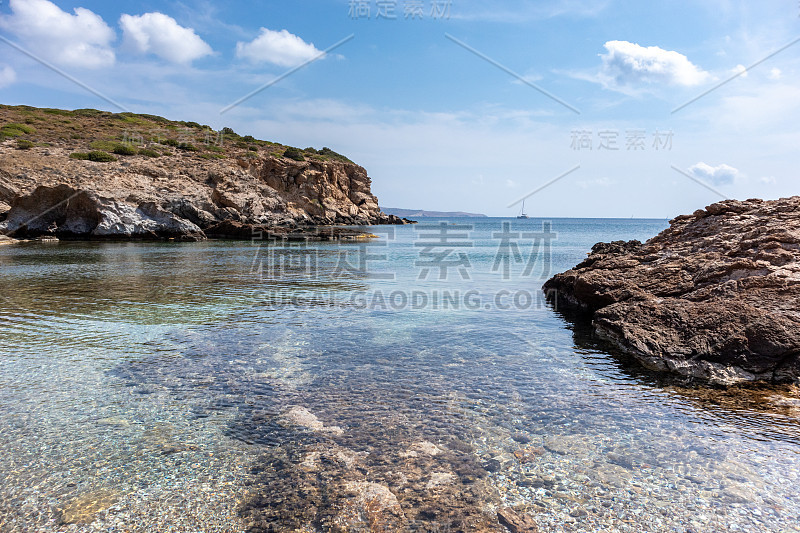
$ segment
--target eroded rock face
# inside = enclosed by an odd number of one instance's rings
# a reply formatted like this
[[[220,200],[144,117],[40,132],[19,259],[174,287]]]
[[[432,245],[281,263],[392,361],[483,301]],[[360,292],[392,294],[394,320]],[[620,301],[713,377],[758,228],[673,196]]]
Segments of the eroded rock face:
[[[665,231],[643,244],[637,241],[596,244],[588,258],[569,271],[554,276],[543,288],[560,306],[590,313],[597,334],[633,356],[647,368],[728,384],[744,381],[797,382],[800,378],[800,209],[800,196],[772,201],[752,200],[719,202],[693,214],[677,217]]]
[[[111,164],[70,159],[67,151],[54,147],[19,151],[3,144],[0,148],[0,233],[28,237],[51,235],[68,238],[201,238],[204,230],[226,222],[235,222],[245,227],[244,235],[253,226],[279,227],[342,224],[362,225],[403,223],[402,219],[382,213],[371,190],[371,181],[364,169],[352,163],[334,160],[297,162],[286,158],[267,156],[238,159],[204,160],[190,154],[177,153],[153,159],[142,156],[126,156]]]
[[[198,226],[169,212],[162,209],[153,202],[143,202],[135,205],[100,196],[90,191],[60,185],[53,187],[39,186],[31,194],[13,199],[7,219],[0,224],[0,230],[19,238],[54,235],[60,238],[106,237],[147,238],[175,238],[183,240],[197,240],[205,237]]]

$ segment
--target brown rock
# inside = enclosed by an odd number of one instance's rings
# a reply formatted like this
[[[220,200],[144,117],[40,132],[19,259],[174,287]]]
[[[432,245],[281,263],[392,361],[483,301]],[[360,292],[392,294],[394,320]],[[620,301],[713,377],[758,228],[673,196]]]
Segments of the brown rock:
[[[385,531],[400,530],[405,517],[397,498],[387,486],[378,483],[368,482],[352,482],[345,485],[345,490],[354,496],[345,501],[340,512],[333,520],[333,530],[343,532],[356,530],[373,531]]]
[[[503,507],[497,510],[498,521],[507,528],[512,533],[537,533],[539,530],[536,524],[529,515],[523,513],[519,513],[510,507]]]
[[[521,463],[525,463],[534,462],[536,458],[544,453],[544,449],[539,447],[532,447],[528,447],[519,449],[514,451],[514,455],[517,460]]]
[[[122,495],[118,492],[106,489],[103,489],[86,493],[70,501],[56,511],[59,523],[64,524],[89,524],[94,520],[97,513],[104,511],[116,503]]]
[[[665,231],[643,244],[637,241],[596,244],[588,258],[569,271],[555,276],[543,286],[550,299],[562,307],[585,312],[591,317],[597,334],[633,356],[648,368],[724,384],[746,381],[796,382],[800,376],[800,224],[800,196],[772,201],[753,200],[720,202],[687,216],[676,217]]]

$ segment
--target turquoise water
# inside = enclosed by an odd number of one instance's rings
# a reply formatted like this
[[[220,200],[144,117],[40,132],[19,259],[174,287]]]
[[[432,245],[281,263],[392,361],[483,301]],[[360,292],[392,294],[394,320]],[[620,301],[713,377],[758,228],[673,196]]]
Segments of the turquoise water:
[[[283,245],[258,242],[29,244],[0,247],[0,521],[3,531],[273,531],[383,530],[365,518],[367,526],[344,521],[342,510],[356,504],[342,481],[380,483],[397,496],[402,511],[390,529],[417,531],[501,531],[491,524],[495,508],[506,504],[528,513],[543,531],[800,531],[800,400],[794,389],[713,390],[683,384],[643,371],[596,342],[586,324],[573,324],[544,302],[539,290],[546,277],[577,264],[596,241],[650,238],[668,225],[665,220],[487,219],[425,220],[416,226],[369,228],[380,237],[371,244],[316,243]],[[293,405],[318,418],[319,426],[285,422]],[[431,444],[444,451],[425,458],[420,450]],[[352,457],[336,466],[325,457]],[[503,248],[503,222],[509,223]]]

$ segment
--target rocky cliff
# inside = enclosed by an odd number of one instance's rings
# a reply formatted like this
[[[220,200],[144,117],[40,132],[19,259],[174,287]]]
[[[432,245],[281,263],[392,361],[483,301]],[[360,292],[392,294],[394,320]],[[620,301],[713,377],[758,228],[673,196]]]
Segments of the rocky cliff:
[[[800,196],[773,201],[752,200],[722,202],[672,220],[669,228],[643,244],[637,241],[596,244],[587,259],[569,271],[556,275],[543,288],[560,307],[587,313],[591,318],[597,334],[633,356],[646,367],[725,384],[745,381],[796,382],[800,380]]]
[[[70,111],[1,106],[0,115],[5,122],[0,133],[0,233],[20,237],[51,235],[63,238],[164,238],[197,239],[221,226],[220,236],[229,236],[231,226],[238,229],[237,238],[253,225],[271,228],[317,225],[402,223],[402,219],[382,213],[371,190],[371,181],[365,169],[330,150],[300,150],[227,132],[220,133],[194,123],[177,123],[149,115],[115,114],[90,110]],[[3,140],[2,133],[12,138]]]

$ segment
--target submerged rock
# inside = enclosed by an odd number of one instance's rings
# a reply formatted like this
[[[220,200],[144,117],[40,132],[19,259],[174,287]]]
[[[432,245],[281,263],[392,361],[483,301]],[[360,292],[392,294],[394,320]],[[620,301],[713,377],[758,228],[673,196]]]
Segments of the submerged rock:
[[[437,445],[438,452],[433,455],[419,451],[415,458],[403,453],[416,445],[406,440],[381,441],[380,451],[371,446],[357,451],[351,447],[364,448],[363,436],[346,434],[337,438],[337,443],[326,441],[311,445],[287,444],[267,449],[254,465],[253,491],[242,507],[241,514],[252,532],[302,531],[369,532],[396,531],[452,531],[499,532],[503,530],[495,518],[484,510],[495,495],[484,481],[485,474],[475,463],[471,453],[461,453]]]
[[[60,524],[88,524],[94,521],[96,515],[101,512],[106,510],[117,502],[121,498],[122,494],[118,491],[107,489],[100,489],[79,496],[56,510],[57,519]]]
[[[753,200],[741,201],[727,200],[673,220],[669,228],[643,244],[637,241],[596,244],[588,258],[572,269],[553,277],[543,287],[549,299],[561,307],[590,315],[596,333],[632,356],[647,368],[725,384],[747,381],[796,382],[800,379],[800,226],[800,196],[772,201]]]
[[[538,527],[528,514],[519,513],[510,507],[503,507],[497,510],[498,521],[509,529],[508,530],[512,533],[535,533],[539,531]]]
[[[309,430],[313,432],[330,433],[336,435],[341,435],[344,433],[343,429],[337,426],[326,426],[319,420],[317,416],[310,412],[307,408],[300,406],[294,406],[281,413],[278,417],[278,422],[283,425],[301,427]]]
[[[341,509],[332,521],[332,530],[344,532],[357,530],[366,531],[395,531],[401,528],[405,518],[398,499],[389,488],[382,484],[370,482],[350,482],[345,485],[344,493],[352,495],[341,504]]]

